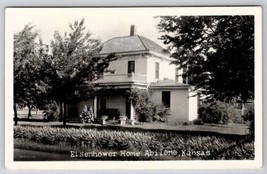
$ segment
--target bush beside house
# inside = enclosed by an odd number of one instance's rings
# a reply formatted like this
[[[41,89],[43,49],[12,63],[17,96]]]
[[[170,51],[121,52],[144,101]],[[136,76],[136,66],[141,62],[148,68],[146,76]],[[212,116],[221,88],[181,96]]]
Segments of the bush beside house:
[[[206,123],[225,124],[227,124],[233,120],[234,118],[238,117],[238,113],[235,107],[231,104],[218,101],[215,102],[202,104],[202,106],[200,106],[198,111],[199,113],[199,119]]]
[[[94,120],[94,115],[92,107],[90,107],[90,109],[86,106],[88,105],[85,105],[83,110],[81,114],[80,113],[80,118],[82,123],[85,124],[89,123],[90,125]]]
[[[164,116],[166,115],[167,109],[162,103],[159,103],[152,100],[150,95],[148,91],[146,90],[134,88],[130,92],[129,90],[130,95],[130,99],[132,100],[134,108],[138,116],[137,120],[141,122],[161,121],[165,121]]]

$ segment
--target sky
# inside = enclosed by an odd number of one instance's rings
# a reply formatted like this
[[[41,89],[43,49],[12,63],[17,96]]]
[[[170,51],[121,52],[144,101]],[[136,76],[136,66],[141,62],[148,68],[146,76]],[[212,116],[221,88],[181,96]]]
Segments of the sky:
[[[153,10],[141,10],[125,8],[123,9],[113,8],[109,9],[105,8],[60,8],[62,9],[54,8],[18,8],[13,10],[10,16],[12,17],[10,23],[12,27],[9,28],[15,33],[22,30],[25,25],[30,23],[34,25],[40,36],[45,44],[49,44],[53,37],[54,32],[58,31],[62,34],[67,31],[69,31],[69,24],[73,23],[76,20],[81,20],[83,17],[85,20],[85,26],[87,30],[94,34],[94,37],[101,40],[103,42],[113,37],[122,36],[128,36],[130,33],[130,26],[135,25],[136,30],[136,34],[141,35],[150,39],[165,47],[161,40],[158,39],[161,35],[156,27],[160,20],[159,18],[153,18],[159,14]]]
[[[85,25],[86,29],[93,33],[95,38],[99,39],[103,42],[114,37],[123,36],[128,36],[130,32],[130,25],[136,25],[136,34],[141,35],[150,39],[162,46],[166,48],[166,46],[158,38],[163,34],[158,32],[156,25],[159,23],[160,19],[154,17],[156,16],[177,15],[175,16],[188,15],[240,15],[244,14],[246,15],[255,14],[253,10],[246,8],[250,7],[233,7],[229,8],[215,7],[180,7],[148,8],[136,7],[134,8],[7,8],[5,13],[6,17],[6,42],[11,42],[8,38],[12,38],[14,33],[22,30],[25,25],[30,23],[34,25],[40,36],[45,44],[49,44],[53,37],[54,32],[59,31],[62,35],[70,28],[67,26],[77,20],[85,19]]]

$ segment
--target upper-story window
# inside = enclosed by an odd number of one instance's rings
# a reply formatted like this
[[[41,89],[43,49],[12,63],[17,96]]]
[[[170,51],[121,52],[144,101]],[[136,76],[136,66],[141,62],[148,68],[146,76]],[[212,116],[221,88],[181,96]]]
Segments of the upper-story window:
[[[128,61],[128,74],[135,73],[135,61]]]
[[[159,79],[159,63],[157,62],[155,62],[155,78],[158,79]]]

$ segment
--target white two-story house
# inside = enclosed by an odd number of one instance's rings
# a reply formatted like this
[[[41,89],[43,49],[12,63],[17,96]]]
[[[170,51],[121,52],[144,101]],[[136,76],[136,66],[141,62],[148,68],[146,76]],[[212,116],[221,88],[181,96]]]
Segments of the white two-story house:
[[[120,115],[124,115],[131,119],[136,119],[136,114],[132,103],[128,98],[127,91],[133,88],[149,89],[151,91],[152,99],[158,102],[162,102],[169,110],[169,111],[166,117],[170,120],[181,121],[189,121],[197,118],[198,101],[198,97],[190,97],[190,85],[182,83],[181,71],[173,64],[171,62],[170,54],[159,45],[147,38],[135,34],[135,27],[131,25],[130,36],[116,37],[110,39],[104,43],[100,55],[103,56],[113,53],[118,57],[115,61],[110,62],[108,69],[112,71],[103,74],[103,78],[96,81],[95,84],[99,89],[102,89],[95,98],[87,101],[80,102],[78,105],[78,111],[80,114],[85,104],[86,105],[92,107],[95,113],[96,117],[98,117],[99,110],[107,108],[114,109],[119,109]]]

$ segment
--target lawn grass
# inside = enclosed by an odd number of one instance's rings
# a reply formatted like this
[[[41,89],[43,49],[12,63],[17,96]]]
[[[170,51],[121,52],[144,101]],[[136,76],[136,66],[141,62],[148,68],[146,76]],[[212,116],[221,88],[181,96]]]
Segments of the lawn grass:
[[[196,132],[202,132],[222,134],[237,135],[244,135],[248,134],[248,125],[244,124],[235,124],[223,125],[215,124],[193,125],[184,125],[180,123],[164,123],[158,122],[148,123],[144,123],[136,125],[129,125],[109,124],[109,122],[108,121],[106,125],[96,124],[92,124],[84,125],[80,123],[67,123],[67,127],[93,129],[95,128],[103,130],[105,129],[114,130],[118,130],[139,131],[160,131],[165,132],[163,131],[183,132],[187,131]],[[21,121],[20,120],[19,125],[38,126],[45,126],[64,127],[62,126],[62,122],[33,122]]]
[[[132,131],[110,130],[64,128],[54,127],[42,127],[20,126],[15,126],[14,129],[14,148],[29,149],[39,151],[45,151],[55,153],[71,154],[71,150],[77,152],[77,154],[85,152],[116,152],[118,155],[112,158],[102,157],[93,157],[86,158],[83,156],[78,156],[89,160],[162,160],[191,160],[224,159],[254,159],[254,142],[246,139],[246,136],[239,136],[235,137],[229,136],[201,135],[193,134],[190,132],[179,133],[175,132],[136,132]],[[178,153],[168,155],[165,154],[161,156],[155,155],[155,153],[161,154],[166,152],[164,151],[175,151]],[[121,151],[134,152],[128,156],[120,156]],[[137,152],[141,153],[138,156],[133,154]],[[145,155],[149,152],[154,153],[151,155]]]
[[[14,161],[69,161],[78,160],[72,158],[67,154],[61,154],[48,152],[38,151],[34,151],[30,149],[29,150],[23,149],[19,148],[21,149],[14,149]]]

